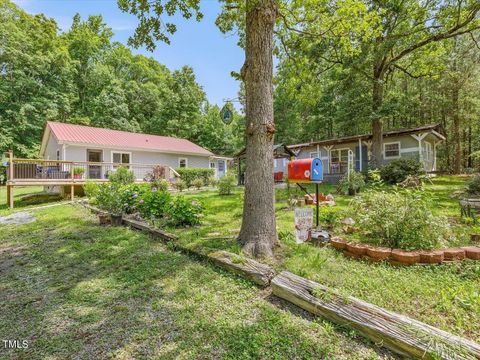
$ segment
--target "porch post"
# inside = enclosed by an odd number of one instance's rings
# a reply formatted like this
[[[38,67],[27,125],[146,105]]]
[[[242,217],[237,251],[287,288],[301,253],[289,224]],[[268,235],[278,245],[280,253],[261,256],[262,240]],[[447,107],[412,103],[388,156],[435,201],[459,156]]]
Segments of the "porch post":
[[[362,144],[361,139],[360,137],[358,141],[359,147],[359,169],[361,173],[363,169],[362,149]]]
[[[74,199],[74,168],[73,163],[70,164],[71,180],[72,181],[71,188],[71,201],[75,200]]]
[[[432,171],[436,171],[437,165],[436,151],[436,147],[439,142],[435,141],[434,140],[433,151],[433,167]]]

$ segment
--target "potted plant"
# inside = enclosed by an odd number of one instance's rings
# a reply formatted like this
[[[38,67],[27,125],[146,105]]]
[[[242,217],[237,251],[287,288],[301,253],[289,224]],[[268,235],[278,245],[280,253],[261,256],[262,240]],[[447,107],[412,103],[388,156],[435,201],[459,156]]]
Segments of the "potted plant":
[[[346,174],[341,180],[337,189],[338,192],[347,195],[356,195],[365,185],[365,180],[364,175],[360,173],[355,171],[351,171],[349,176]]]
[[[73,170],[74,179],[80,179],[82,178],[85,171],[86,170],[82,167],[74,167]]]
[[[107,183],[99,186],[97,197],[97,202],[99,207],[109,213],[112,225],[117,226],[122,225],[122,217],[124,210],[124,206],[120,192],[120,185],[113,183]]]

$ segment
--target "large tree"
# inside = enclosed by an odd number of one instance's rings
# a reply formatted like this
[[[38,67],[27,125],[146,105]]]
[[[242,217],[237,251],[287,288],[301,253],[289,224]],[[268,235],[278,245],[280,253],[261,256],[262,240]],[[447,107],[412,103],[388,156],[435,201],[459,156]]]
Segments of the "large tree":
[[[273,178],[273,142],[275,131],[273,112],[273,87],[272,83],[273,63],[273,33],[278,11],[277,0],[254,0],[238,1],[228,0],[224,2],[225,17],[243,18],[244,34],[245,62],[239,74],[245,83],[246,143],[246,175],[243,220],[239,238],[245,252],[254,256],[272,256],[274,246],[277,242],[275,215],[275,196]],[[130,42],[134,46],[144,45],[150,49],[155,48],[155,41],[164,41],[169,42],[168,35],[176,31],[175,24],[164,21],[164,17],[179,13],[186,18],[194,16],[198,21],[202,16],[199,7],[199,0],[117,0],[120,8],[137,16],[140,22]]]
[[[412,71],[412,66],[419,61],[427,64],[427,60],[438,56],[438,44],[447,39],[473,32],[480,28],[480,21],[478,17],[480,6],[478,0],[423,1],[419,0],[372,0],[334,1],[326,5],[322,2],[316,2],[312,0],[308,6],[300,3],[284,16],[282,39],[286,49],[282,55],[295,56],[291,49],[296,49],[297,53],[308,54],[325,68],[338,64],[351,68],[367,78],[371,85],[371,116],[373,136],[372,152],[374,160],[378,165],[382,159],[383,107],[386,83],[395,71],[400,71],[413,77],[420,76],[431,70],[423,66],[418,74]],[[298,26],[291,26],[291,22],[296,22]]]

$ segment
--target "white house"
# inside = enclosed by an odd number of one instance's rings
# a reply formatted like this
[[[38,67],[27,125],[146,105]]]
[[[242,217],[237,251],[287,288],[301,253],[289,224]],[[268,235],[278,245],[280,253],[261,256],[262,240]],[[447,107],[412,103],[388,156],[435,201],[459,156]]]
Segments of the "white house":
[[[215,155],[208,150],[197,145],[186,139],[122,131],[79,125],[55,122],[47,122],[43,136],[40,152],[41,158],[48,160],[55,160],[84,163],[85,170],[82,176],[85,179],[104,179],[110,171],[121,164],[131,169],[139,180],[143,179],[146,174],[151,171],[153,165],[164,165],[173,169],[180,168],[210,168],[215,169],[215,177],[220,178],[226,175],[228,158]]]

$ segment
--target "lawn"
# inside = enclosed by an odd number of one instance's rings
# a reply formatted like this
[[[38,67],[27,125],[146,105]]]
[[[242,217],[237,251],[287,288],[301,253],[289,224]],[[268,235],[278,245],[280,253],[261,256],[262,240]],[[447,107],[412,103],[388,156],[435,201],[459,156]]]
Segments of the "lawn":
[[[60,197],[56,196],[49,195],[44,193],[42,186],[26,186],[22,187],[14,187],[14,205],[15,209],[28,207],[56,201],[60,200]],[[6,186],[0,186],[0,214],[4,214],[10,212],[7,202],[7,195]]]
[[[142,233],[125,228],[100,227],[91,213],[78,206],[61,205],[35,210],[36,222],[15,226],[0,226],[0,269],[2,280],[0,284],[0,339],[29,340],[28,349],[0,350],[0,358],[17,359],[130,359],[134,358],[191,359],[223,358],[228,359],[266,359],[295,358],[364,359],[393,358],[389,354],[381,351],[372,344],[366,343],[354,332],[339,328],[318,318],[314,319],[299,309],[285,304],[247,281],[177,252]],[[228,209],[228,203],[224,209],[219,200],[217,210],[222,214]],[[238,201],[238,194],[224,201]],[[211,207],[209,221],[216,218]],[[214,195],[202,194],[204,198]]]
[[[279,270],[285,269],[332,287],[336,288],[345,293],[397,312],[408,315],[432,325],[476,341],[480,341],[480,263],[471,261],[434,266],[397,267],[387,264],[372,264],[367,262],[347,259],[333,249],[316,247],[309,244],[296,245],[293,239],[293,211],[287,207],[285,190],[277,190],[276,215],[280,241],[280,247],[273,265]],[[242,192],[238,188],[233,195],[223,197],[212,191],[191,195],[187,195],[201,200],[205,205],[207,213],[202,227],[178,230],[170,229],[178,234],[183,245],[207,251],[211,249],[224,249],[235,252],[241,251],[234,240],[240,228],[242,213]],[[465,233],[466,226],[459,223],[460,211],[458,201],[450,197],[452,192],[462,189],[464,185],[464,177],[436,177],[431,185],[426,187],[435,197],[433,212],[449,217],[456,226],[459,234]],[[336,196],[337,207],[346,208],[351,198],[346,196]],[[322,184],[322,191],[326,193],[334,193],[334,187]],[[467,243],[467,238],[463,237],[458,242]]]

